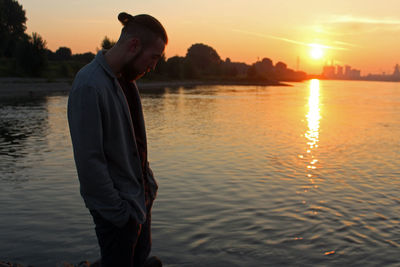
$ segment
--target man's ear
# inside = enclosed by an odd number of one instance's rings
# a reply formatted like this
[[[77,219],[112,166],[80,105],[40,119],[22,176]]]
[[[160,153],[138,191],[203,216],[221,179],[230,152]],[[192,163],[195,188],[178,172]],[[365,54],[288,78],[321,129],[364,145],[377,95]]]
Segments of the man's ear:
[[[142,48],[141,45],[140,40],[137,38],[133,38],[129,40],[128,46],[129,52],[135,56],[135,55],[139,54]]]

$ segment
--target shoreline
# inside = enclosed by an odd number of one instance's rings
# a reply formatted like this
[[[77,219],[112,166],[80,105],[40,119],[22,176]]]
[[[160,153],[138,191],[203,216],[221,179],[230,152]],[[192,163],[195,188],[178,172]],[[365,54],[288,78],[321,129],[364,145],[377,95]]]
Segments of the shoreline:
[[[11,77],[9,78],[0,78],[0,97],[30,97],[41,96],[56,93],[68,93],[72,85],[72,79],[64,79],[50,80],[42,78],[15,78]],[[192,87],[196,86],[219,85],[267,86],[291,86],[291,85],[279,82],[259,82],[237,81],[216,81],[186,80],[178,81],[138,81],[137,84],[140,91],[150,89],[156,89],[170,87],[174,88],[179,87]]]

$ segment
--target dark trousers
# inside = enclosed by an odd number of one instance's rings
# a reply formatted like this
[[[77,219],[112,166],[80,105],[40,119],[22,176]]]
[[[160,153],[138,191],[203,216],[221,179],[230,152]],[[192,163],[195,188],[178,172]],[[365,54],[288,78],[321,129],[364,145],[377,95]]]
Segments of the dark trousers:
[[[151,231],[150,227],[151,223],[151,214],[149,209],[146,222],[143,224],[139,224],[132,219],[130,219],[126,225],[121,228],[114,225],[110,222],[104,219],[98,212],[91,210],[90,213],[92,214],[95,225],[95,229],[100,248],[101,256],[101,267],[142,267],[150,253],[151,247]]]

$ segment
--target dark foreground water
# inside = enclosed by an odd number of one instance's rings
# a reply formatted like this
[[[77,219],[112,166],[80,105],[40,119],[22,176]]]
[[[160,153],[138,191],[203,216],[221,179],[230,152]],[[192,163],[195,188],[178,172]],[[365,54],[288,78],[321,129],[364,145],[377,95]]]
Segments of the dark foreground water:
[[[160,186],[159,194],[153,212],[153,252],[163,259],[166,266],[400,266],[400,83],[393,83],[314,81],[295,84],[291,87],[220,86],[153,90],[142,94],[149,139],[150,160]],[[64,261],[75,263],[85,259],[93,262],[99,255],[92,220],[81,199],[72,154],[66,118],[66,96],[50,96],[40,99],[9,99],[0,101],[0,259],[38,266],[55,266]]]

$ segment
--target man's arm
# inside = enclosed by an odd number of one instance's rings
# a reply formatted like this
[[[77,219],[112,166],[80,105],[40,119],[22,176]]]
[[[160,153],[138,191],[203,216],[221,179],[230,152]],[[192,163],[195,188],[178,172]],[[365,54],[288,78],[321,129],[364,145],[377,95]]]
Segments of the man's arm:
[[[70,94],[68,102],[68,118],[74,153],[75,161],[80,182],[80,186],[81,194],[88,208],[96,210],[104,218],[117,226],[121,227],[125,225],[129,219],[129,205],[126,201],[121,199],[116,189],[110,176],[106,159],[103,148],[103,125],[101,111],[100,97],[96,89],[91,87],[83,87],[73,89]]]

